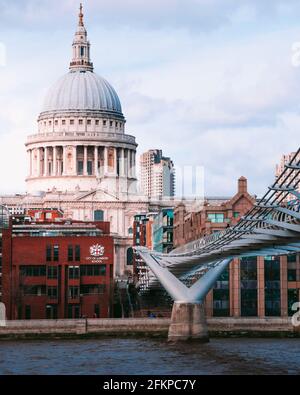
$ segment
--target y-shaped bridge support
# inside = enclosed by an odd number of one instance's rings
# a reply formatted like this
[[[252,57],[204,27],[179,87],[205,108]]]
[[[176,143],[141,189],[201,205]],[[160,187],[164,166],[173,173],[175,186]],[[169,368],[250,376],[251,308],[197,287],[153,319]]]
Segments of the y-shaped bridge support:
[[[232,259],[225,259],[214,264],[209,269],[202,277],[189,288],[178,279],[175,275],[171,273],[161,260],[146,249],[139,247],[138,252],[162,285],[174,300],[171,319],[171,324],[169,328],[168,341],[196,340],[204,342],[209,341],[208,333],[203,303],[205,297],[223,271],[224,271]]]

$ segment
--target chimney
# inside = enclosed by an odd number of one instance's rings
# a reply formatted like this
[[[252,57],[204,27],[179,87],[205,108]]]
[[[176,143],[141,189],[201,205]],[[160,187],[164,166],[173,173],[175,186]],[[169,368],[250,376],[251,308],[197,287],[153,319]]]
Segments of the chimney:
[[[247,193],[247,179],[243,176],[238,179],[238,193]]]

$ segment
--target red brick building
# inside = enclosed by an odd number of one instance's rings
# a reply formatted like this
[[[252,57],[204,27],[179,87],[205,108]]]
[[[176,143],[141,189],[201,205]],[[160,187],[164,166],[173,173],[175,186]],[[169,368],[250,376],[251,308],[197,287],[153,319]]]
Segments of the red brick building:
[[[239,317],[247,316],[260,317],[277,316],[286,317],[293,314],[291,307],[294,303],[300,300],[300,254],[291,254],[287,256],[246,257],[239,259],[235,258],[230,264],[228,269],[223,272],[213,288],[208,294],[205,301],[206,312],[207,316],[230,316]],[[183,204],[178,205],[174,211],[174,246],[178,247],[184,244],[236,224],[239,220],[254,204],[255,200],[247,191],[247,180],[242,176],[238,181],[238,192],[230,199],[207,199],[202,209],[196,212],[188,212]]]
[[[7,319],[43,319],[91,317],[111,317],[114,252],[113,238],[110,234],[109,222],[93,222],[89,223],[72,221],[74,222],[26,224],[16,224],[10,223],[9,228],[2,231],[2,301],[6,304]]]

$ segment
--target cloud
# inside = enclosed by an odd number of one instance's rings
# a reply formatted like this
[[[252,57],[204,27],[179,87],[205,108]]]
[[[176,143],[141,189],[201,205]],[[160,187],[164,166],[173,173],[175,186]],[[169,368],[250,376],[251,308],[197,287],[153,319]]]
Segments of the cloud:
[[[165,155],[171,156],[176,165],[204,165],[206,177],[205,188],[208,195],[230,195],[236,191],[236,179],[243,174],[249,179],[249,188],[252,193],[262,194],[269,183],[273,181],[275,166],[282,153],[293,151],[299,147],[300,91],[296,88],[300,83],[300,68],[291,67],[292,43],[300,40],[300,32],[297,19],[300,15],[300,5],[292,0],[289,4],[278,1],[226,1],[190,0],[185,2],[173,0],[147,2],[113,0],[109,1],[86,1],[84,5],[89,36],[92,44],[92,58],[97,72],[111,82],[118,92],[127,121],[127,133],[136,135],[139,153],[151,148],[162,148]],[[0,0],[3,10],[0,19],[3,30],[2,39],[7,48],[7,67],[0,67],[0,167],[9,170],[0,172],[1,191],[24,190],[24,180],[26,173],[26,158],[24,144],[27,135],[36,132],[36,120],[46,91],[58,77],[68,70],[78,1],[16,1],[4,2]]]

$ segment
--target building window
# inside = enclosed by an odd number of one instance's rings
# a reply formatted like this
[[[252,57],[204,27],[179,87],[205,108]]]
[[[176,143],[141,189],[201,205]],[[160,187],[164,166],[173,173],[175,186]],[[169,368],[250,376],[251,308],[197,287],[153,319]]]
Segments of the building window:
[[[297,255],[295,254],[291,254],[287,256],[287,273],[288,281],[297,281],[296,269],[297,261]]]
[[[265,289],[265,316],[280,316],[281,312],[280,299],[281,295],[280,294],[280,258],[277,256],[267,256],[264,260]]]
[[[300,302],[300,297],[298,296],[299,290],[297,289],[288,289],[288,315],[291,316],[297,311],[293,310],[292,311],[292,307],[294,303],[299,302]]]
[[[65,126],[66,122],[63,118],[62,123],[63,126],[64,124]]]
[[[78,125],[83,125],[83,120],[81,119],[79,119],[78,123],[80,124]]]
[[[74,246],[70,245],[68,247],[68,260],[69,262],[74,260],[73,253],[73,247]]]
[[[94,221],[104,221],[104,211],[102,210],[95,210],[94,213]]]
[[[99,122],[98,118],[95,122],[96,126],[100,125],[99,124]]]
[[[257,316],[257,257],[246,257],[241,259],[240,264],[240,269],[241,291],[241,316]]]
[[[80,56],[83,57],[84,55],[84,48],[82,45],[80,48]]]
[[[221,275],[215,285],[213,291],[213,316],[229,316],[230,314],[230,309],[229,286],[229,268],[227,268]]]
[[[133,265],[133,248],[131,247],[130,246],[127,250],[127,265]]]
[[[87,125],[91,125],[91,120],[89,118],[87,121]]]
[[[234,212],[233,215],[234,218],[238,218],[240,214],[239,212]]]
[[[78,279],[79,277],[79,266],[69,266],[68,270],[69,274],[69,276],[68,274],[69,279]]]
[[[46,276],[46,266],[41,266],[30,265],[26,266],[20,266],[20,275],[26,277],[41,277]]]
[[[77,174],[79,175],[83,175],[83,161],[79,160],[78,162],[77,160]]]
[[[87,161],[87,171],[88,175],[92,175],[93,171],[93,162],[91,161]]]
[[[70,121],[70,125],[74,125],[74,120],[72,118]]]
[[[94,318],[100,318],[100,306],[99,304],[95,304],[94,307]]]
[[[77,286],[70,286],[68,292],[69,299],[78,299],[79,297],[79,287]]]
[[[103,120],[103,126],[106,126],[107,121],[105,120]]]
[[[58,125],[58,120],[55,120],[55,125]]]
[[[51,261],[52,259],[52,250],[51,245],[47,245],[46,248],[46,261]]]
[[[31,319],[31,307],[30,305],[26,305],[25,308],[25,319]]]
[[[80,290],[80,294],[85,295],[91,295],[102,294],[104,293],[106,288],[105,284],[90,284],[86,285],[81,285]]]
[[[33,285],[31,286],[27,285],[23,287],[23,291],[25,296],[41,296],[46,295],[46,286],[44,285]]]
[[[209,213],[207,216],[208,220],[209,220],[213,223],[223,223],[224,221],[224,214],[222,213]]]
[[[58,270],[57,266],[48,266],[47,269],[47,278],[50,279],[57,279],[58,275]]]
[[[59,259],[59,247],[58,245],[54,245],[53,248],[53,261],[58,261]]]
[[[53,299],[57,299],[58,295],[58,290],[56,286],[48,286],[47,289],[47,294],[48,298]]]
[[[106,274],[106,266],[105,264],[101,264],[99,265],[81,265],[80,268],[80,275],[83,276],[105,276]]]
[[[130,227],[128,229],[128,234],[131,235],[133,234],[133,229],[134,228]]]
[[[53,125],[52,124],[52,121],[49,121],[49,126]]]
[[[75,261],[80,261],[80,245],[76,245],[75,248]]]

